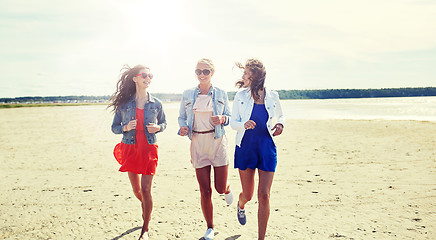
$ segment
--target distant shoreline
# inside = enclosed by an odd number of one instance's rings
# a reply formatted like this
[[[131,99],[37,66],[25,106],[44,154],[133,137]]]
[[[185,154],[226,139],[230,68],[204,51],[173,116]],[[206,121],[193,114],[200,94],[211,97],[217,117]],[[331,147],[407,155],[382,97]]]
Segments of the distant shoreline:
[[[57,102],[49,103],[14,103],[8,104],[4,103],[0,103],[0,110],[3,109],[26,108],[29,107],[52,107],[75,106],[99,106],[97,105],[105,106],[109,106],[110,102],[106,101],[104,102],[77,102],[61,103]],[[436,97],[436,96],[412,96],[408,97],[382,97],[360,98],[347,98],[325,99],[281,99],[287,102],[287,100],[292,101],[304,100],[309,101],[314,100],[312,101],[321,100],[351,100],[355,99],[356,100],[360,99],[364,102],[371,99],[375,99],[406,98],[419,98]],[[177,104],[178,107],[179,100],[175,101],[163,101],[164,104]],[[334,103],[330,101],[327,101],[327,104]],[[234,100],[230,100],[231,103]],[[405,100],[401,100],[400,103],[403,101]],[[317,102],[320,103],[322,102]],[[174,106],[176,105],[171,105]]]
[[[372,89],[331,89],[309,90],[277,90],[281,99],[336,99],[359,98],[378,98],[401,97],[423,97],[436,96],[436,87],[421,87],[417,88],[394,88]],[[96,104],[108,104],[110,97],[109,95],[103,96],[83,96],[49,96],[45,97],[37,96],[33,96],[10,98],[0,98],[0,108],[32,107],[55,106],[70,106]],[[151,93],[164,102],[176,102],[181,100],[181,94],[160,93]],[[233,100],[236,93],[235,91],[228,92],[229,100]]]
[[[50,107],[69,106],[78,106],[97,105],[106,105],[109,103],[41,103],[29,103],[25,104],[19,103],[15,103],[17,104],[0,104],[0,109],[20,108],[25,107]]]

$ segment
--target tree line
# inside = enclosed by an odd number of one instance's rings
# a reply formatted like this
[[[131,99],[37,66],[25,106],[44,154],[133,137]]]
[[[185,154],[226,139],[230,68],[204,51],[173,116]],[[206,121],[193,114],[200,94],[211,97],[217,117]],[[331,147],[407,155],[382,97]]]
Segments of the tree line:
[[[49,96],[45,97],[37,96],[25,96],[27,97],[5,98],[0,98],[0,102],[7,103],[42,103],[71,102],[88,102],[88,101],[92,102],[105,101],[109,100],[109,96]]]
[[[436,96],[436,87],[425,87],[421,88],[394,88],[372,89],[332,89],[310,90],[277,90],[281,99],[324,99],[347,98],[367,98],[390,97],[408,97],[431,96]],[[65,103],[76,102],[107,102],[110,97],[109,95],[103,96],[83,96],[52,96],[44,97],[36,96],[30,97],[4,98],[0,98],[0,103],[52,103],[61,102]],[[181,94],[162,93],[151,93],[156,97],[164,101],[180,101],[181,98]],[[235,90],[227,93],[230,100],[233,100],[236,93]]]
[[[372,89],[335,89],[313,90],[278,90],[281,99],[326,99],[349,98],[368,98],[391,97],[407,97],[430,96],[436,96],[436,87],[426,87],[424,88],[394,88]]]
[[[332,89],[310,90],[277,90],[281,99],[327,99],[350,98],[367,98],[390,97],[407,97],[430,96],[436,96],[436,87],[426,87],[424,88],[394,88],[372,89]],[[234,99],[236,92],[228,92],[229,99]]]

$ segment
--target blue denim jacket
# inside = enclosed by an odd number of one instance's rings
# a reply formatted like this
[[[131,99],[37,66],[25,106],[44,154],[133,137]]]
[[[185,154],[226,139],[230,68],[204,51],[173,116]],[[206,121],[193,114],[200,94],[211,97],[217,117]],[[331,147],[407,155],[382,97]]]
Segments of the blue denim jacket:
[[[112,131],[116,134],[123,134],[122,142],[126,144],[135,144],[135,137],[136,131],[133,129],[127,132],[123,131],[123,127],[128,124],[128,122],[135,119],[136,109],[136,102],[133,96],[129,101],[120,107],[116,112],[113,120],[112,127]],[[162,104],[159,99],[154,97],[149,94],[149,100],[144,106],[144,127],[147,140],[149,144],[155,144],[157,140],[156,133],[148,133],[146,126],[150,123],[157,123],[161,128],[159,132],[164,131],[167,125],[165,115],[163,109]]]
[[[191,140],[192,134],[192,129],[194,117],[193,107],[196,100],[200,91],[198,85],[197,87],[190,89],[184,91],[182,97],[180,105],[178,121],[180,127],[188,126],[189,130],[188,132],[188,136]],[[224,124],[218,125],[215,126],[215,138],[221,138],[225,133],[224,126],[227,126],[229,124],[230,116],[230,110],[228,97],[226,92],[218,88],[212,86],[209,91],[207,95],[212,95],[213,107],[214,111],[214,115],[226,115],[226,120]]]

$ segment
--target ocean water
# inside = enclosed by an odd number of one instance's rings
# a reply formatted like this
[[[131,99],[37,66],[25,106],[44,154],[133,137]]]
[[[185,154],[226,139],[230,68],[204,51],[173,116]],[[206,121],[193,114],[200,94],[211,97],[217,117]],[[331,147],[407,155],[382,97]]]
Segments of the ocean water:
[[[373,119],[396,120],[409,120],[436,121],[436,97],[403,97],[401,98],[370,98],[348,99],[331,99],[321,100],[317,99],[303,100],[281,100],[283,110],[287,118],[296,119]]]
[[[281,104],[286,118],[295,119],[352,119],[356,120],[363,119],[403,120],[436,121],[436,97],[403,97],[401,98],[366,98],[344,99],[328,99],[322,100],[318,99],[296,100],[281,100]],[[164,103],[164,109],[179,109],[179,102]]]

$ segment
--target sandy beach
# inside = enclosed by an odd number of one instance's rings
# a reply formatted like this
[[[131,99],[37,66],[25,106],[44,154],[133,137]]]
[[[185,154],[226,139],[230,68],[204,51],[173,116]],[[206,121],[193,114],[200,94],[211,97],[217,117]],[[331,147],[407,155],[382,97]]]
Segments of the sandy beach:
[[[287,119],[284,135],[278,137],[278,165],[271,192],[271,212],[266,239],[436,239],[436,122],[418,121],[356,120],[295,120]],[[126,173],[117,172],[119,167],[112,154],[113,147],[121,140],[121,135],[115,135],[110,130],[113,114],[103,106],[83,106],[0,109],[0,176],[0,239],[137,239],[142,225],[140,203],[134,196]],[[200,196],[194,170],[190,164],[189,139],[177,135],[177,109],[169,107],[166,111],[168,126],[165,132],[158,134],[159,152],[159,163],[153,185],[154,206],[150,226],[150,239],[201,239],[206,227],[200,207]],[[246,207],[248,221],[246,226],[240,226],[236,218],[236,202],[229,206],[225,202],[215,191],[213,195],[216,239],[238,240],[257,239],[257,205],[256,196]],[[241,189],[238,174],[231,161],[228,177],[236,197]],[[229,154],[233,155],[235,130],[226,127],[230,147]]]

